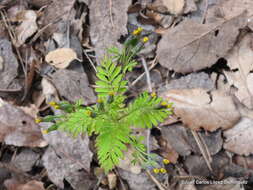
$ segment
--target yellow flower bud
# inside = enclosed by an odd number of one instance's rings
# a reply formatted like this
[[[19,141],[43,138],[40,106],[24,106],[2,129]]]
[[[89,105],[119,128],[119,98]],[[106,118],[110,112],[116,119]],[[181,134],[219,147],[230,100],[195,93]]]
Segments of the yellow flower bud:
[[[171,162],[167,159],[163,159],[163,163],[165,164],[169,164]]]
[[[39,118],[36,118],[35,120],[35,124],[36,122],[37,124],[43,121]]]
[[[135,35],[136,36],[140,34],[143,30],[141,27],[139,27],[131,33],[133,34],[131,35]]]
[[[52,107],[56,108],[54,109],[60,109],[60,106],[56,105]]]
[[[56,106],[58,104],[56,102],[52,101],[48,103],[50,106]]]
[[[157,96],[155,92],[152,92],[151,95],[151,97],[156,97]]]
[[[87,110],[86,113],[89,117],[90,116],[92,115],[92,112],[89,110]]]
[[[154,168],[153,171],[155,174],[159,173],[161,171],[157,168]]]
[[[43,135],[44,134],[48,134],[48,130],[42,130]]]
[[[163,101],[162,103],[161,101],[161,106],[167,106],[167,102]]]
[[[166,173],[167,172],[165,168],[160,168],[160,172],[162,173]]]
[[[145,43],[149,41],[149,38],[148,37],[144,37],[142,40],[143,43]]]
[[[98,98],[97,103],[103,103],[103,100],[100,98]]]

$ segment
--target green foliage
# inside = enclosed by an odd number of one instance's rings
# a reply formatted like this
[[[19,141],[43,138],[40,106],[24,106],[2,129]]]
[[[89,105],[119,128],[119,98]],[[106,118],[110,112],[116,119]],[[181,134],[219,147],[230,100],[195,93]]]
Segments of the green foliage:
[[[138,137],[133,135],[132,131],[132,127],[151,128],[164,121],[171,113],[171,105],[165,102],[154,94],[150,94],[146,92],[142,93],[134,100],[128,104],[125,103],[127,98],[124,93],[127,91],[127,82],[125,79],[126,72],[131,71],[137,63],[134,58],[141,49],[143,45],[138,31],[124,43],[124,47],[121,51],[115,47],[108,50],[108,54],[103,60],[97,68],[97,78],[95,92],[96,90],[98,98],[96,105],[84,107],[80,101],[73,105],[67,102],[51,103],[54,108],[65,110],[64,114],[60,116],[46,116],[42,121],[55,121],[54,125],[48,129],[49,132],[57,129],[65,131],[75,136],[82,134],[95,135],[98,160],[102,168],[107,172],[114,168],[124,156],[124,151],[127,151],[128,147],[132,146],[136,152],[132,153],[134,158],[133,163],[141,162],[143,164],[153,164],[150,158],[151,155],[147,155],[145,146],[143,143],[144,137]]]

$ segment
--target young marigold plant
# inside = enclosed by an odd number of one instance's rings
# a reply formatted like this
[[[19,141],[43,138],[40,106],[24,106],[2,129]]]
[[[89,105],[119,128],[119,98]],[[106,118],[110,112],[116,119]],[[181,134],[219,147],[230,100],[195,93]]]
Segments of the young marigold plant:
[[[154,93],[151,94],[144,92],[131,102],[127,104],[125,103],[127,98],[125,94],[128,82],[124,79],[126,72],[131,71],[137,63],[134,58],[148,40],[148,37],[141,37],[142,29],[138,27],[126,41],[121,51],[115,47],[110,49],[107,56],[105,57],[97,68],[97,78],[95,91],[97,92],[97,104],[85,107],[79,102],[72,104],[65,102],[58,103],[52,102],[48,103],[55,108],[63,110],[65,114],[58,116],[48,116],[35,121],[37,122],[46,121],[54,121],[54,125],[43,132],[47,133],[56,130],[63,130],[75,136],[82,134],[96,135],[96,144],[98,159],[102,168],[107,172],[114,168],[124,156],[124,151],[127,151],[127,147],[132,146],[135,151],[133,154],[134,159],[132,163],[140,162],[145,164],[150,163],[150,155],[147,155],[145,146],[142,142],[144,138],[133,135],[132,131],[132,127],[149,128],[156,126],[165,119],[172,113],[171,109],[171,105],[164,101]]]

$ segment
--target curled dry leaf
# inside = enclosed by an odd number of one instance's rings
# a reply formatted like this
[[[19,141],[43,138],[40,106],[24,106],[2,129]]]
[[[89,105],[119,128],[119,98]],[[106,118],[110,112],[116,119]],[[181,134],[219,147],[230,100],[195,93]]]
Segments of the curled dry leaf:
[[[253,153],[253,148],[252,150],[253,143],[252,139],[253,135],[253,130],[252,126],[253,124],[253,120],[248,118],[242,118],[241,121],[232,128],[224,132],[224,136],[226,137],[226,142],[225,140],[224,147],[225,149],[240,155],[244,155],[248,156],[249,154]]]
[[[173,102],[174,111],[176,115],[180,117],[183,123],[188,127],[194,130],[198,130],[202,127],[209,131],[214,131],[219,128],[226,129],[233,127],[236,122],[240,119],[240,113],[236,108],[233,102],[231,97],[223,93],[218,91],[214,91],[209,94],[203,89],[181,89],[179,90],[171,90],[162,94],[163,97],[167,99],[171,102]]]
[[[46,62],[53,66],[57,67],[55,68],[63,69],[69,66],[69,65],[73,60],[77,59],[77,55],[75,51],[73,49],[69,48],[60,48],[55,50],[54,50],[48,53],[45,58]]]
[[[242,38],[240,42],[236,45],[226,58],[227,59],[227,63],[231,70],[232,71],[224,71],[225,74],[229,85],[233,86],[237,88],[237,91],[235,92],[235,96],[246,106],[251,109],[253,108],[253,98],[252,100],[253,92],[253,75],[251,72],[253,68],[253,51],[252,46],[253,36],[252,34],[248,34]]]
[[[37,23],[36,22],[37,16],[35,11],[29,10],[25,10],[27,11],[22,11],[16,15],[17,19],[18,20],[22,23],[15,29],[15,31],[17,38],[16,45],[19,46],[20,46],[25,43],[25,41],[35,33],[38,29]]]
[[[199,70],[208,67],[212,66],[219,58],[225,56],[228,51],[232,48],[236,40],[239,33],[239,29],[245,27],[246,24],[245,13],[241,14],[224,21],[220,21],[212,24],[201,24],[196,22],[192,20],[187,20],[172,29],[167,31],[163,36],[161,40],[158,45],[157,52],[158,59],[162,66],[180,73],[187,73]]]
[[[20,146],[37,147],[44,147],[48,144],[47,143],[43,138],[40,129],[31,116],[26,114],[20,109],[19,108],[7,103],[0,99],[0,141],[10,145]]]

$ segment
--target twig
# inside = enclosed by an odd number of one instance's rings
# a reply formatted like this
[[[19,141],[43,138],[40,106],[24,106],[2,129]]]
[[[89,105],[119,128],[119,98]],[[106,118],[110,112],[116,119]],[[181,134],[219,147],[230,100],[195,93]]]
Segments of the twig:
[[[203,142],[201,142],[201,140],[198,135],[196,131],[192,130],[191,131],[191,132],[200,150],[201,154],[202,154],[205,161],[208,167],[211,172],[213,171],[210,163],[212,160],[211,156],[206,152],[210,152],[207,150],[206,151],[207,146],[202,144],[206,144]]]
[[[87,58],[95,71],[97,72],[96,66],[95,65],[92,60],[91,60],[89,56],[86,52],[87,51],[83,50],[84,53]]]
[[[201,22],[203,25],[205,21],[208,8],[209,2],[208,0],[205,0],[205,7],[203,15],[201,21]]]
[[[164,187],[152,174],[148,171],[146,171],[147,174],[150,178],[157,186],[159,189],[160,190],[170,190],[170,188],[168,187]]]
[[[149,69],[148,69],[146,61],[144,57],[141,57],[141,60],[146,74],[147,82],[149,90],[149,92],[152,92],[152,87],[151,82]]]
[[[131,86],[134,86],[138,81],[142,79],[142,78],[145,74],[145,72],[143,73],[136,79],[132,82]],[[151,71],[157,64],[157,56],[156,56],[153,61],[151,65],[148,70]]]
[[[19,88],[17,89],[0,89],[0,93],[1,92],[5,93],[3,92],[10,93],[8,92],[12,93],[16,93],[21,91],[22,89],[23,88]]]
[[[112,0],[109,0],[109,7],[110,15],[110,19],[113,29],[115,26],[113,21],[112,12]]]

